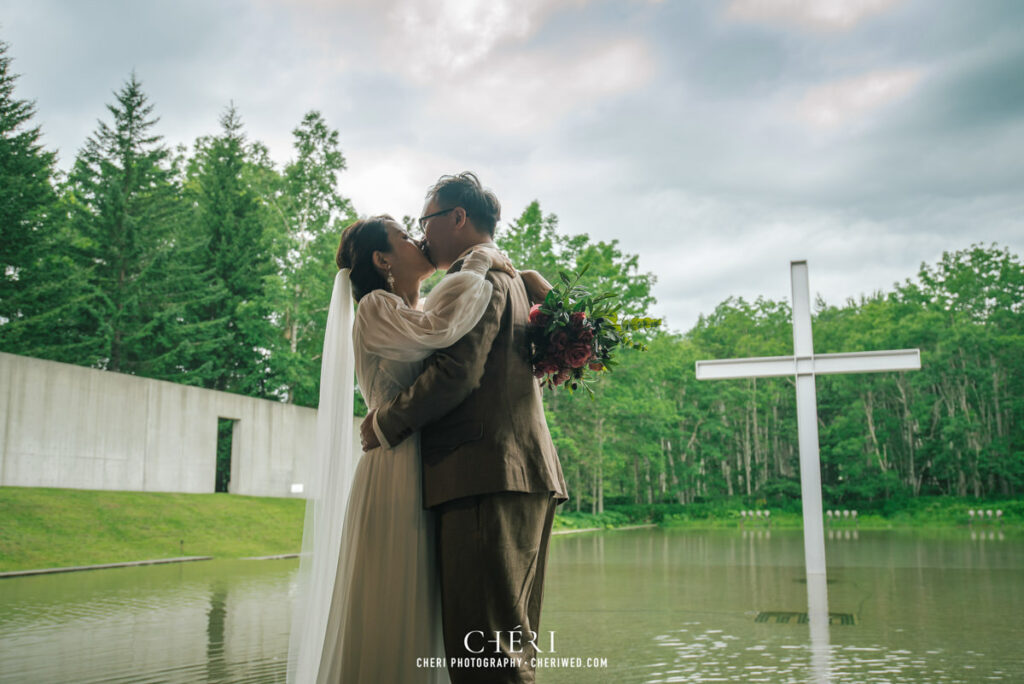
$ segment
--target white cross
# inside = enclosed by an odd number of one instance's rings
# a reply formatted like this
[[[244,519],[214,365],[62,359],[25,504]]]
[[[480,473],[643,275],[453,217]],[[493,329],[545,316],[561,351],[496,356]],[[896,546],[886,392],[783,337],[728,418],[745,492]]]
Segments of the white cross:
[[[823,581],[826,573],[815,381],[816,374],[876,372],[920,369],[920,353],[918,349],[827,354],[815,355],[813,351],[807,261],[792,261],[791,266],[794,356],[698,361],[695,366],[698,380],[791,376],[795,376],[797,401],[798,435],[802,498],[805,562],[809,583],[812,575],[819,575]]]

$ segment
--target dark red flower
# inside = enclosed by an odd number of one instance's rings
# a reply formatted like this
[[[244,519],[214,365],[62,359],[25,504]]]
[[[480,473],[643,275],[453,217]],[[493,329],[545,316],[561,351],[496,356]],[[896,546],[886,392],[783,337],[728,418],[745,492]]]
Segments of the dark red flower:
[[[603,367],[602,363],[598,362],[591,362],[589,365],[590,370],[595,371],[601,371]]]
[[[536,369],[543,375],[557,373],[561,367],[550,359],[546,359],[541,361],[537,364]]]
[[[585,312],[575,312],[570,315],[570,320],[573,325],[578,328],[582,327],[586,320],[586,316]]]
[[[560,329],[553,333],[550,339],[551,343],[551,348],[555,351],[561,351],[567,348],[569,341],[569,337],[565,330]]]
[[[529,316],[529,322],[532,324],[544,326],[550,321],[550,316],[542,312],[541,311],[541,304],[536,304],[530,309]]]
[[[592,356],[592,350],[589,344],[578,343],[569,349],[566,355],[566,359],[572,368],[582,368]]]

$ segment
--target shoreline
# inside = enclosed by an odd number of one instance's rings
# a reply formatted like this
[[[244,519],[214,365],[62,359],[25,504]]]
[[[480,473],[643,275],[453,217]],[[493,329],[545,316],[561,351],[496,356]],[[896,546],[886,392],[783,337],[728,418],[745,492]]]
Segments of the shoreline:
[[[213,560],[214,556],[192,556],[184,557],[122,562],[102,564],[34,569],[0,572],[0,579],[46,574],[51,574],[126,567],[135,567],[149,565]]]
[[[149,565],[215,560],[216,556],[196,556],[190,557],[169,558],[89,565],[61,567],[0,572],[0,579],[37,575],[128,567],[135,567]],[[273,560],[297,558],[301,555],[297,553],[237,558],[237,560]]]
[[[300,553],[286,553],[269,555],[232,558],[209,556],[192,556],[99,564],[22,570],[0,572],[0,580],[12,578],[61,573],[163,564],[218,560],[279,560],[300,558]],[[580,533],[622,531],[656,528],[667,529],[720,530],[733,529],[743,531],[797,530],[802,528],[791,526],[750,525],[704,525],[694,522],[690,524],[660,525],[652,523],[630,525],[557,530],[551,532],[552,537]],[[1005,529],[1016,529],[1011,525],[948,525],[937,524],[928,526],[918,525],[891,525],[887,527],[831,526],[826,528],[825,532],[860,531],[913,530],[960,529],[975,532],[1001,532]]]
[[[655,523],[646,523],[648,524],[629,525],[625,526],[605,527],[574,528],[568,528],[552,531],[551,536],[600,531],[629,530],[647,528],[660,527]]]

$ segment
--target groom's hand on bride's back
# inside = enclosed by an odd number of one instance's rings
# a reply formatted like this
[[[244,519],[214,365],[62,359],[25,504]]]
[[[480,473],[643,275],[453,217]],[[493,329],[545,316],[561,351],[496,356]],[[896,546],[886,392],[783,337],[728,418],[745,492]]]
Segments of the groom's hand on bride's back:
[[[368,451],[380,446],[380,444],[373,426],[373,419],[376,409],[369,412],[362,422],[360,427],[362,448],[364,452]]]

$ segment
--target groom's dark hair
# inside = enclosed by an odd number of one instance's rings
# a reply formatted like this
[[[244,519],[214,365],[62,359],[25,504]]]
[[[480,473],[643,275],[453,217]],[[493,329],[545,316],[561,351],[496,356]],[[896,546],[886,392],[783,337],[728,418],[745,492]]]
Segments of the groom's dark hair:
[[[478,178],[473,172],[466,171],[457,175],[444,175],[428,191],[426,197],[428,201],[432,198],[436,200],[441,209],[449,209],[461,206],[480,232],[484,232],[493,237],[501,212],[500,202],[492,191],[483,187]]]

